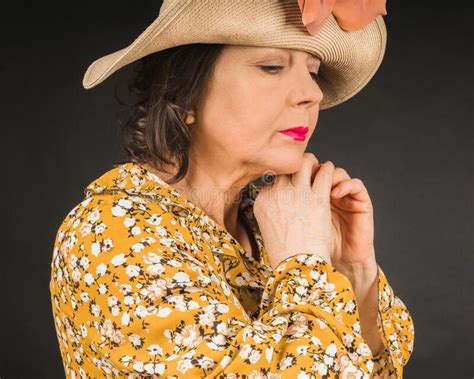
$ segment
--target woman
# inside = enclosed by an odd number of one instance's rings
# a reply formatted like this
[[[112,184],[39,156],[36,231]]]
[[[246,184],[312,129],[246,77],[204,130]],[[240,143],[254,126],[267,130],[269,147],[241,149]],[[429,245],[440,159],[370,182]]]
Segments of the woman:
[[[309,34],[301,20],[302,2],[233,2],[165,1],[155,22],[128,47],[95,61],[84,77],[84,88],[94,87],[121,67],[138,59],[141,64],[133,84],[138,100],[124,131],[124,146],[129,158],[86,186],[86,198],[69,212],[56,235],[50,287],[56,330],[67,377],[139,378],[144,377],[400,377],[413,348],[414,324],[406,307],[394,293],[375,258],[373,212],[369,195],[363,183],[329,161],[322,163],[304,149],[317,124],[319,110],[336,105],[357,93],[376,71],[383,55],[385,30],[380,16],[357,32],[344,32],[331,14],[314,37]],[[274,183],[257,183],[268,174],[276,176]]]

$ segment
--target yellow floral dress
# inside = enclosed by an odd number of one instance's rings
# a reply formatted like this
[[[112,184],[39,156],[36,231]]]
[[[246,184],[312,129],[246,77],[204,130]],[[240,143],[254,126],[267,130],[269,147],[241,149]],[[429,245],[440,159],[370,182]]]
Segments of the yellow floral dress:
[[[285,260],[274,270],[270,266],[258,225],[253,216],[252,205],[259,188],[253,181],[243,191],[239,209],[254,233],[260,255],[258,259],[246,253],[235,239],[220,225],[173,187],[137,163],[128,162],[115,166],[86,187],[84,200],[75,206],[64,219],[56,235],[51,266],[50,292],[56,332],[67,378],[196,378],[400,378],[413,349],[414,325],[406,306],[394,293],[380,267],[378,273],[379,307],[378,324],[386,349],[375,358],[361,335],[357,305],[350,281],[320,257],[302,252]]]

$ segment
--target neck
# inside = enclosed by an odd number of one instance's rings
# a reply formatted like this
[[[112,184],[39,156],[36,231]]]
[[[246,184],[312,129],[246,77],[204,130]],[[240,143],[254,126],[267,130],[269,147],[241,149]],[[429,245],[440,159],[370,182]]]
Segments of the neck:
[[[184,178],[171,185],[179,191],[190,201],[201,209],[210,217],[219,224],[235,238],[239,240],[245,231],[243,226],[239,224],[238,211],[241,198],[240,193],[243,188],[251,181],[258,177],[258,174],[253,176],[246,175],[236,170],[219,170],[206,162],[198,164],[190,159],[190,163],[188,169]],[[168,173],[162,171],[158,171],[145,164],[146,168],[153,172],[166,181],[176,174],[177,169],[167,169]]]

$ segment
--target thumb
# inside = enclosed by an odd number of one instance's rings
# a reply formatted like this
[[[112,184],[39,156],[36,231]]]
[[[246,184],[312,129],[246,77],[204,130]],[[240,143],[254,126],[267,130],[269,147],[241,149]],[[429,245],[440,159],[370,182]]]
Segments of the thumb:
[[[329,202],[331,187],[332,189],[332,180],[335,168],[334,164],[330,161],[327,161],[322,164],[318,165],[319,167],[317,170],[312,186],[313,191],[321,198],[323,202]]]

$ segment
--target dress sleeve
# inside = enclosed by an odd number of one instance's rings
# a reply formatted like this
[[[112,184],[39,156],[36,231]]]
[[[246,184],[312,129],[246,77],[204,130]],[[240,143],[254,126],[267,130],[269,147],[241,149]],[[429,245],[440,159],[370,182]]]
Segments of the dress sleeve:
[[[250,319],[225,280],[223,274],[211,263],[212,257],[204,258],[204,252],[196,248],[189,230],[178,223],[173,231],[155,223],[172,223],[172,218],[165,214],[158,219],[154,214],[148,221],[155,229],[129,221],[128,229],[139,228],[130,234],[125,230],[108,238],[101,239],[92,234],[73,237],[76,249],[68,259],[68,272],[61,277],[70,281],[63,286],[71,296],[71,310],[62,312],[69,315],[59,323],[67,329],[58,333],[75,346],[75,359],[88,359],[96,371],[89,374],[95,377],[141,378],[155,375],[177,377],[282,377],[353,377],[368,378],[374,368],[372,353],[361,335],[354,293],[349,280],[318,256],[304,253],[289,257],[276,268],[267,283],[262,296],[262,307],[258,319]],[[394,308],[397,303],[385,290],[381,293],[383,330],[392,346],[402,343],[396,321],[404,316]],[[390,363],[400,368],[395,348],[390,348]],[[55,298],[55,307],[64,307],[65,295]],[[89,354],[87,358],[77,355],[78,351]],[[108,223],[109,231],[114,229],[113,223]]]
[[[373,374],[374,378],[403,378],[403,368],[407,363],[413,351],[415,335],[413,320],[406,306],[400,298],[394,294],[392,287],[389,284],[386,276],[380,266],[378,266],[378,300],[379,306],[377,324],[385,346],[384,350],[374,358],[374,369]]]

